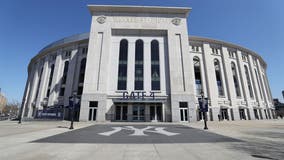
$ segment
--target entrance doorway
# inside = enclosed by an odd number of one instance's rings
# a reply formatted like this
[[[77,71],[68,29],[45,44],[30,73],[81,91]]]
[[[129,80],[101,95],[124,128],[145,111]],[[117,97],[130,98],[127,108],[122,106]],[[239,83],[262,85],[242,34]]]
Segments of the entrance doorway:
[[[180,113],[181,121],[183,122],[187,122],[188,120],[188,109],[186,108],[180,108]]]
[[[97,112],[97,108],[92,107],[92,109],[90,106],[89,111],[89,119],[88,117],[89,121],[96,121]]]
[[[221,109],[221,120],[226,120],[224,119],[229,120],[228,111],[227,109]]]
[[[180,116],[180,121],[183,122],[187,122],[188,120],[188,103],[186,102],[179,102]]]
[[[145,121],[145,106],[143,105],[133,105],[133,109],[132,107],[133,111],[133,121]]]
[[[239,109],[240,119],[242,120],[246,120],[245,111],[244,109]]]
[[[253,109],[254,111],[255,119],[258,119],[259,120],[258,112],[257,109]]]
[[[162,104],[151,104],[150,107],[150,120],[153,121],[162,121]]]
[[[115,119],[118,121],[126,121],[127,119],[128,106],[126,105],[118,105],[120,106],[116,106],[115,115]]]

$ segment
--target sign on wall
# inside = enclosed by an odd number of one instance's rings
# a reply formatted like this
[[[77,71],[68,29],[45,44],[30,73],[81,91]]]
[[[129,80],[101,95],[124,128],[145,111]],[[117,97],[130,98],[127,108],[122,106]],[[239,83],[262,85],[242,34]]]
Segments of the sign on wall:
[[[126,100],[129,99],[141,99],[143,100],[148,97],[152,99],[155,99],[155,92],[151,92],[151,90],[148,94],[146,91],[134,91],[130,92],[127,91],[123,92],[123,96],[122,98]]]

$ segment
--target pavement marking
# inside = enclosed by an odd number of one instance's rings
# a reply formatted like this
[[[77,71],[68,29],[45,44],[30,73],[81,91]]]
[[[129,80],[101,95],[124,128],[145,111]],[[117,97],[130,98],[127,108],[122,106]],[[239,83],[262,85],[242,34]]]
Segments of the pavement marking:
[[[160,127],[148,126],[144,128],[136,128],[133,126],[127,126],[123,127],[110,127],[114,130],[100,133],[97,134],[105,136],[110,136],[123,130],[127,130],[134,131],[134,133],[127,136],[149,136],[143,132],[148,132],[160,134],[168,136],[174,136],[179,134],[181,133],[177,133],[166,131],[166,127]],[[150,129],[154,129],[155,130],[150,130]]]
[[[101,133],[97,133],[100,135],[107,136],[111,136],[111,135],[116,133],[122,130],[122,127],[111,127],[114,129],[111,131]]]

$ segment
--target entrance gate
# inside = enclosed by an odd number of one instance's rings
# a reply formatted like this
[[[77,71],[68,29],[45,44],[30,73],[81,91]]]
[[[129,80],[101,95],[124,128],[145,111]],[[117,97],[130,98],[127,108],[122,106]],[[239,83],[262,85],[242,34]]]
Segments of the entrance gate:
[[[145,106],[143,105],[134,105],[133,108],[133,121],[145,121]]]
[[[229,120],[228,111],[227,109],[221,109],[221,120]]]

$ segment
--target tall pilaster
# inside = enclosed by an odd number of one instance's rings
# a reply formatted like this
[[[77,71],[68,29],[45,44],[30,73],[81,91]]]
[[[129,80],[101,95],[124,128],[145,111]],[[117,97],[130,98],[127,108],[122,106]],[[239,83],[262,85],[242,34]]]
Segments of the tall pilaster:
[[[76,76],[75,70],[76,72],[77,62],[78,64],[77,60],[78,54],[77,55],[78,51],[78,47],[76,46],[75,45],[71,52],[71,57],[69,61],[69,65],[67,74],[67,78],[65,91],[64,98],[64,105],[67,106],[69,105],[69,96],[71,96],[73,91],[72,88],[73,90],[73,83],[75,74]]]
[[[63,69],[62,62],[62,57],[61,53],[62,51],[61,49],[57,51],[56,56],[54,70],[53,79],[52,77],[52,82],[50,90],[50,94],[48,102],[48,106],[55,105],[58,101],[57,97],[58,97],[59,92],[60,88],[60,82],[62,74],[62,67]]]
[[[151,43],[150,39],[145,39],[144,44],[144,54],[143,52],[144,56],[143,61],[144,62],[143,67],[144,65],[144,69],[143,72],[144,70],[143,76],[144,74],[144,90],[147,91],[151,91]]]
[[[261,96],[260,93],[261,95],[260,89],[259,91],[260,85],[258,88],[258,83],[257,78],[255,74],[254,67],[253,59],[252,56],[248,54],[248,58],[249,66],[248,68],[251,76],[253,88],[254,88],[254,91],[256,99],[255,100],[259,103],[261,103],[262,99],[261,100]]]
[[[32,68],[33,68],[32,75],[33,75],[32,78],[32,84],[29,96],[29,98],[25,112],[26,117],[27,117],[31,118],[32,116],[33,108],[32,110],[33,106],[32,106],[34,102],[35,104],[36,92],[38,84],[40,68],[40,66],[39,62],[35,64],[34,64]]]
[[[208,90],[209,107],[212,108],[213,120],[218,120],[218,116],[220,108],[219,109],[218,102],[218,91],[216,79],[214,63],[214,57],[210,54],[212,53],[211,50],[210,46],[208,43],[204,43],[203,45],[204,51],[203,57],[206,74],[205,74],[207,81]]]
[[[223,69],[225,74],[223,75],[225,76],[224,79],[226,83],[223,84],[226,84],[227,91],[227,95],[228,99],[231,103],[232,106],[234,106],[236,98],[236,94],[234,84],[233,75],[231,67],[231,61],[229,57],[228,50],[224,47],[222,47],[222,56],[224,69]]]
[[[40,83],[38,95],[36,101],[36,105],[37,109],[42,109],[43,105],[42,107],[41,103],[45,97],[46,96],[47,80],[48,78],[47,77],[49,69],[49,67],[48,63],[49,63],[47,58],[45,57],[43,60],[43,70],[42,74],[40,78],[41,82]]]

